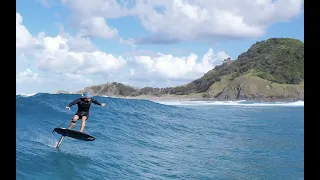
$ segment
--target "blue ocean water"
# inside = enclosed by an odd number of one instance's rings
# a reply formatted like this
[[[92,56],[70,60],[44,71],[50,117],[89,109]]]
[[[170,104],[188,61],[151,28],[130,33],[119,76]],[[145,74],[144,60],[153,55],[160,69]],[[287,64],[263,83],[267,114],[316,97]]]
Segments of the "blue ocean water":
[[[107,104],[107,108],[93,105],[86,127],[85,132],[95,136],[96,140],[92,142],[87,142],[66,138],[58,151],[55,146],[60,137],[58,134],[52,134],[52,130],[56,127],[67,127],[77,108],[72,106],[71,112],[64,107],[79,95],[37,94],[32,96],[25,96],[17,95],[16,100],[16,179],[21,180],[68,180],[137,179],[155,179],[159,180],[178,179],[188,179],[241,180],[268,179],[295,180],[304,179],[304,107],[303,102],[285,104],[279,103],[261,104],[242,101],[236,102],[156,102],[144,100],[134,100],[105,97],[97,97],[96,99]],[[80,126],[80,120],[74,128],[78,130]]]

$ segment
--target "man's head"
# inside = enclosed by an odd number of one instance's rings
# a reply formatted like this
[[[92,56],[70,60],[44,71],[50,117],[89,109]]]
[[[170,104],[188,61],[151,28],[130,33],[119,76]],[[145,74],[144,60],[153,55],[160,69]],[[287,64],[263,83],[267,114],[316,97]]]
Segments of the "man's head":
[[[87,92],[84,92],[82,96],[83,96],[83,97],[86,101],[90,101],[92,97],[92,96],[89,91],[85,91]]]

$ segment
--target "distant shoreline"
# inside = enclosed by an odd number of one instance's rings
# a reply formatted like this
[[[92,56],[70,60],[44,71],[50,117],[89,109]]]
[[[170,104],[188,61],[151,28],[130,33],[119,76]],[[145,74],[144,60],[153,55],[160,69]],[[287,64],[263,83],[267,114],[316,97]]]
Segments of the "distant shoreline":
[[[178,95],[172,96],[148,96],[146,95],[133,97],[129,96],[112,96],[98,95],[96,96],[107,97],[115,98],[130,99],[148,100],[157,101],[207,101],[225,102],[232,101],[243,101],[260,102],[281,102],[288,103],[293,102],[304,101],[304,99],[292,98],[276,98],[272,99],[268,98],[260,99],[228,99],[224,100],[212,98],[207,98],[182,96],[176,96]]]
[[[226,99],[224,100],[212,98],[203,98],[198,95],[172,95],[154,96],[148,95],[132,96],[128,96],[100,95],[96,95],[94,96],[103,97],[117,98],[126,99],[149,100],[154,101],[201,101],[206,102],[210,101],[214,102],[220,102],[241,101],[248,101],[261,103],[264,102],[266,103],[271,102],[279,102],[288,103],[293,102],[304,101],[304,99],[291,97],[292,98],[286,97],[288,98],[278,98],[270,99],[272,98],[252,99]],[[54,92],[56,93],[47,93],[49,94],[53,94],[78,95],[80,96],[81,94],[70,92],[66,93],[64,92],[57,93],[59,92]],[[33,96],[40,93],[29,93],[31,94],[25,93],[20,93],[15,95],[19,95],[28,97]],[[44,92],[39,92],[42,93]]]

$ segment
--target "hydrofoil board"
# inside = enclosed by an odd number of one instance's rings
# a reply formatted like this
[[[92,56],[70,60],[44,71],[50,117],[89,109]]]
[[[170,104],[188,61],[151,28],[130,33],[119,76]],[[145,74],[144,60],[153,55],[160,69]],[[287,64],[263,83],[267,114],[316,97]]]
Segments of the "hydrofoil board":
[[[62,136],[59,141],[56,147],[59,148],[61,144],[65,137],[69,137],[80,140],[85,141],[94,141],[95,139],[94,137],[88,134],[78,131],[70,129],[64,128],[54,128],[53,132],[57,132],[58,134],[62,135]]]

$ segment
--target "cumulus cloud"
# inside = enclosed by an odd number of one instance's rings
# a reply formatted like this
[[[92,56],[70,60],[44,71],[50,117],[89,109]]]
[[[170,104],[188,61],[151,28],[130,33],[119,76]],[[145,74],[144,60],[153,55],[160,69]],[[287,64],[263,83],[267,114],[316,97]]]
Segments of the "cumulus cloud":
[[[43,77],[42,79],[37,73],[32,72],[32,70],[28,68],[26,68],[25,71],[20,72],[16,73],[16,82],[19,83],[28,82],[26,83],[33,82],[41,82],[43,81]]]
[[[29,32],[26,27],[22,25],[23,20],[22,16],[18,13],[16,13],[16,48],[19,49],[25,49],[36,44],[36,39],[32,37],[32,36]]]
[[[142,25],[147,31],[151,32],[151,36],[141,38],[137,38],[137,43],[160,43],[162,44],[173,43],[185,40],[194,40],[223,37],[224,38],[234,38],[257,37],[263,35],[268,27],[274,23],[287,21],[297,16],[301,13],[303,5],[303,0],[223,0],[159,0],[123,0],[119,1],[115,0],[97,0],[93,1],[79,0],[61,0],[72,11],[73,17],[76,17],[74,21],[75,25],[82,34],[105,38],[115,37],[118,33],[115,28],[110,28],[104,19],[111,19],[129,16],[135,16],[139,18]]]
[[[52,37],[47,36],[43,33],[39,33],[38,37],[33,37],[22,23],[22,17],[18,12],[16,15],[16,24],[17,28],[16,33],[17,35],[16,48],[22,52],[33,52],[33,56],[36,58],[39,68],[43,70],[50,71],[57,73],[70,73],[77,74],[80,72],[85,74],[106,73],[110,71],[119,69],[127,63],[121,56],[117,57],[98,50],[91,44],[90,40],[80,37],[73,37],[69,35],[59,35]]]
[[[104,18],[102,17],[96,17],[92,16],[92,17],[85,16],[81,18],[80,16],[76,16],[78,17],[74,20],[77,21],[78,21],[80,27],[77,27],[80,29],[78,33],[79,36],[84,37],[99,37],[105,39],[112,39],[116,37],[118,37],[118,33],[117,29],[113,28],[110,28],[106,23]]]
[[[214,50],[210,48],[206,54],[202,58],[200,62],[198,62],[198,56],[193,53],[186,57],[175,57],[169,54],[169,55],[158,53],[158,56],[135,56],[134,58],[136,63],[143,66],[147,72],[151,72],[154,74],[158,74],[166,78],[173,79],[186,78],[191,80],[192,78],[201,76],[208,71],[212,69],[217,65],[220,65],[224,59],[231,57],[224,52],[219,52],[216,54],[212,51]]]
[[[54,49],[52,50],[48,48],[44,50],[38,54],[39,62],[39,68],[43,70],[47,70],[55,72],[64,73],[73,73],[75,74],[80,73],[87,74],[106,73],[110,71],[118,69],[125,65],[126,61],[121,57],[114,57],[112,54],[108,54],[104,52],[96,51],[91,53],[83,52],[76,53],[78,52],[71,52],[67,50],[61,49]]]
[[[62,0],[62,3],[71,9],[71,23],[78,31],[78,35],[82,37],[97,37],[105,39],[113,39],[118,37],[118,30],[109,26],[107,23],[104,14],[111,18],[116,17],[121,17],[121,7],[118,5],[117,0],[110,0],[106,1],[102,0],[89,1],[85,0]]]
[[[126,82],[139,86],[136,82],[144,85],[161,80],[164,84],[175,81],[181,83],[200,77],[205,73],[216,65],[220,64],[222,60],[229,57],[225,52],[215,52],[211,49],[200,59],[197,54],[192,53],[184,57],[179,57],[169,54],[156,53],[148,50],[137,50],[123,57],[104,52],[95,47],[90,39],[79,35],[73,36],[67,33],[61,32],[55,36],[48,36],[43,31],[34,36],[31,34],[23,23],[22,16],[16,12],[16,33],[17,39],[16,43],[17,55],[17,75],[16,79],[19,86],[19,92],[24,87],[29,87],[33,90],[38,89],[42,91],[47,88],[58,90],[60,89],[71,90],[77,90],[86,86],[113,81]],[[129,39],[122,42],[124,43],[133,42]],[[24,85],[28,82],[28,86]]]

